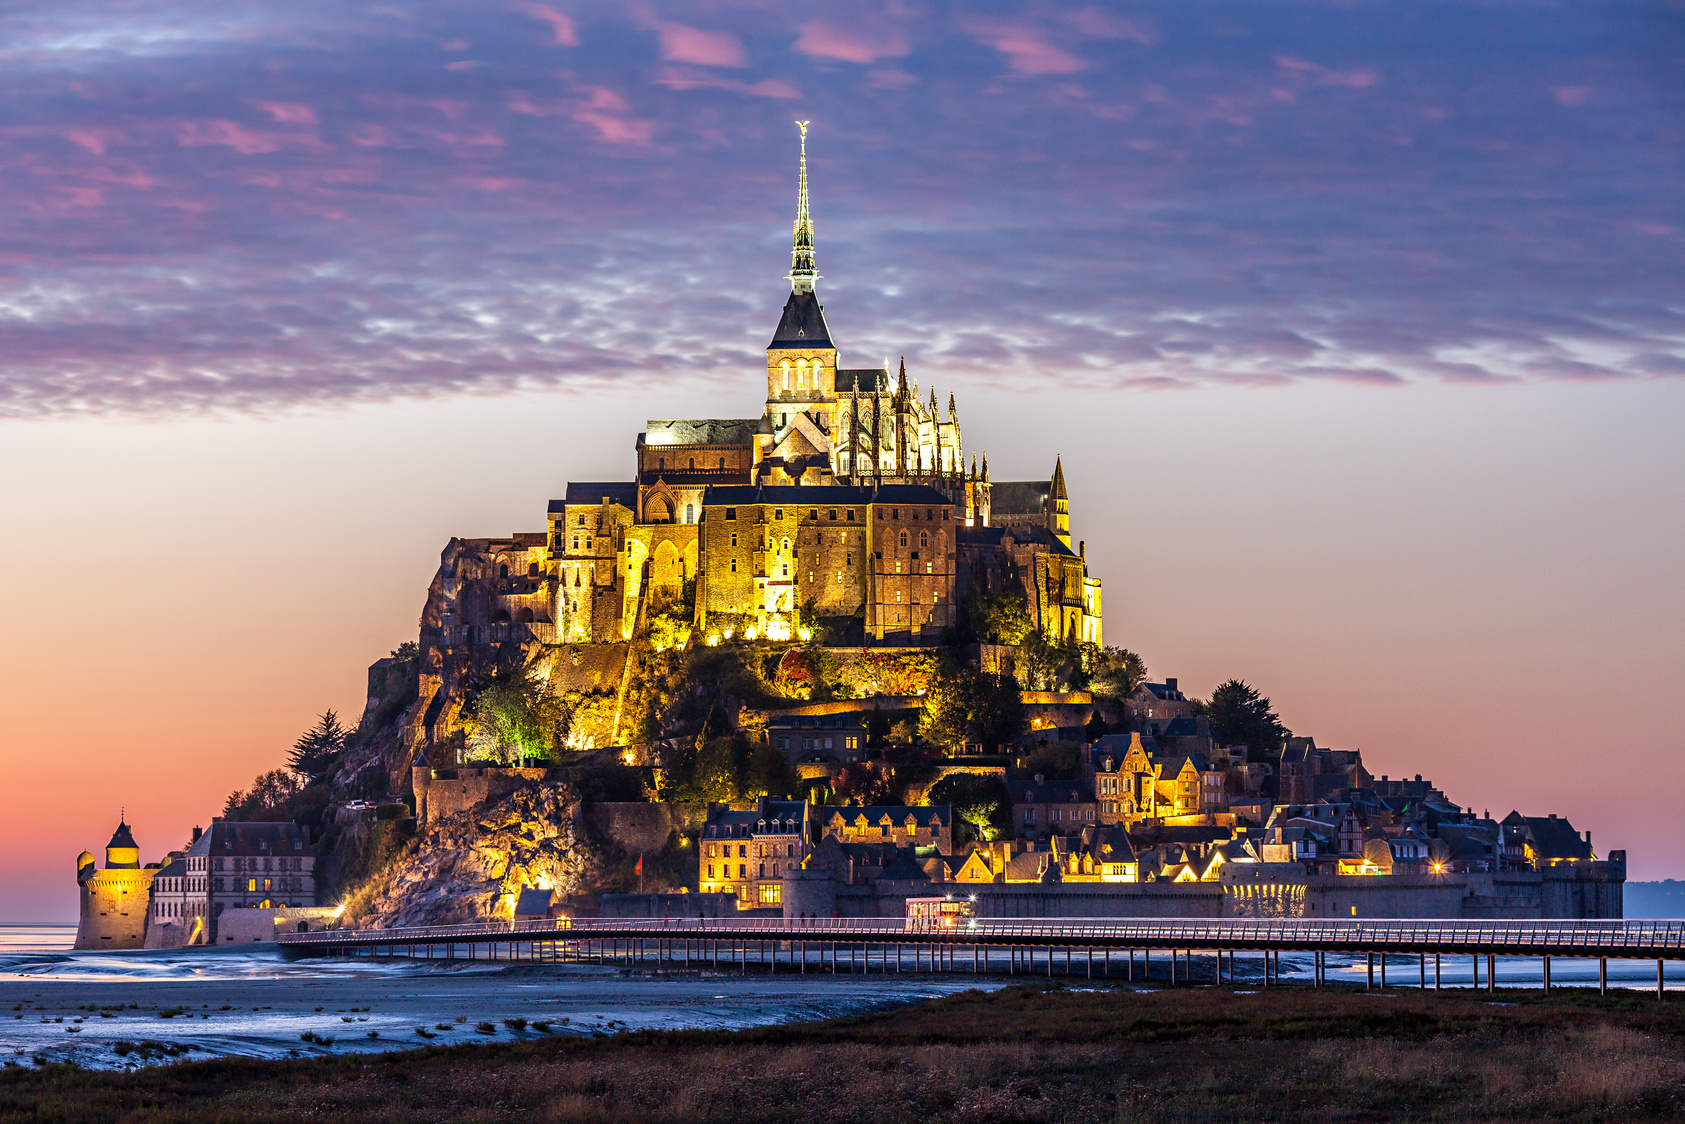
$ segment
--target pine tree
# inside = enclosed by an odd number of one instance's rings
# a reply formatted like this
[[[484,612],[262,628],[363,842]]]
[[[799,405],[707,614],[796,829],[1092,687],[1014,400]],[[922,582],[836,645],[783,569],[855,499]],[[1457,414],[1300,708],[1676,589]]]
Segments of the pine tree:
[[[344,749],[347,732],[340,724],[334,711],[328,708],[319,718],[316,724],[299,737],[289,755],[289,765],[293,772],[306,780],[327,773]]]

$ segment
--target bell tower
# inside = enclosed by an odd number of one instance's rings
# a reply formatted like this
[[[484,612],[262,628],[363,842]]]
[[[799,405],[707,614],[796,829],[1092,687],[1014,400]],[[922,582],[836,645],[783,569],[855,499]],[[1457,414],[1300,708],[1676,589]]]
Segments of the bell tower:
[[[812,219],[810,212],[805,142],[809,121],[797,122],[801,138],[798,184],[798,206],[794,224],[791,266],[787,279],[792,287],[774,337],[767,349],[767,415],[776,430],[797,414],[807,412],[830,419],[833,412],[829,404],[835,401],[837,351],[832,341],[814,287],[819,275],[816,269]]]

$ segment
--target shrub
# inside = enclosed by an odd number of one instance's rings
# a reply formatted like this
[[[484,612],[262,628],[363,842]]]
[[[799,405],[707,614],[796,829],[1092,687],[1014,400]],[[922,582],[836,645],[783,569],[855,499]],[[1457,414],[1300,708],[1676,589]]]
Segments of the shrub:
[[[475,1029],[478,1033],[490,1035],[496,1033],[496,1027],[491,1021],[481,1021],[475,1024]]]
[[[502,1020],[504,1026],[515,1032],[520,1032],[526,1029],[528,1022],[524,1017],[510,1017]]]
[[[407,803],[391,803],[379,805],[376,810],[376,819],[392,821],[405,819],[411,817],[411,811]]]

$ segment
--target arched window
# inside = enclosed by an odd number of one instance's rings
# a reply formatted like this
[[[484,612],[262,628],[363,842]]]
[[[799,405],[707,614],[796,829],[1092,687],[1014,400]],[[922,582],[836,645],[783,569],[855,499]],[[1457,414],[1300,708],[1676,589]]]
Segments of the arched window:
[[[658,471],[664,470],[665,464],[664,457],[660,457],[658,460]]]
[[[920,545],[921,549],[927,548],[929,545],[929,531],[920,531]]]
[[[909,535],[907,531],[901,531],[899,535],[899,547],[906,548],[909,544]]]
[[[787,537],[784,537],[781,541],[780,547],[782,553],[788,554],[790,550],[790,544],[791,540]]]
[[[690,457],[688,464],[689,470],[694,471],[696,466],[695,457]]]
[[[694,524],[694,504],[685,504],[685,522],[687,525]]]
[[[499,574],[501,578],[507,578],[509,574],[509,567],[505,564],[500,566]]]
[[[722,455],[718,459],[718,466],[717,466],[719,470],[724,470],[725,466],[725,459]]]
[[[789,360],[783,360],[780,365],[781,380],[780,389],[788,391],[791,385],[790,376],[791,376]]]
[[[801,390],[805,388],[806,365],[805,360],[798,360],[796,364],[796,390]]]
[[[534,611],[530,608],[524,608],[518,611],[516,618],[516,623],[534,623]]]
[[[539,564],[535,561],[529,563],[529,567],[528,572],[529,576],[537,576],[539,573]]]

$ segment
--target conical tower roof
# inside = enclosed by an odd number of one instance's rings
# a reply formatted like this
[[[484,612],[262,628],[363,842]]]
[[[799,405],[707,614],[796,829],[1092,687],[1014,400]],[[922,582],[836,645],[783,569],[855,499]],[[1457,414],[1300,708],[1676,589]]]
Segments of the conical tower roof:
[[[120,848],[139,849],[133,837],[129,825],[120,817],[120,823],[107,845],[107,849]]]
[[[1069,500],[1062,469],[1062,458],[1056,455],[1056,465],[1051,484],[1051,497],[1055,500]]]

